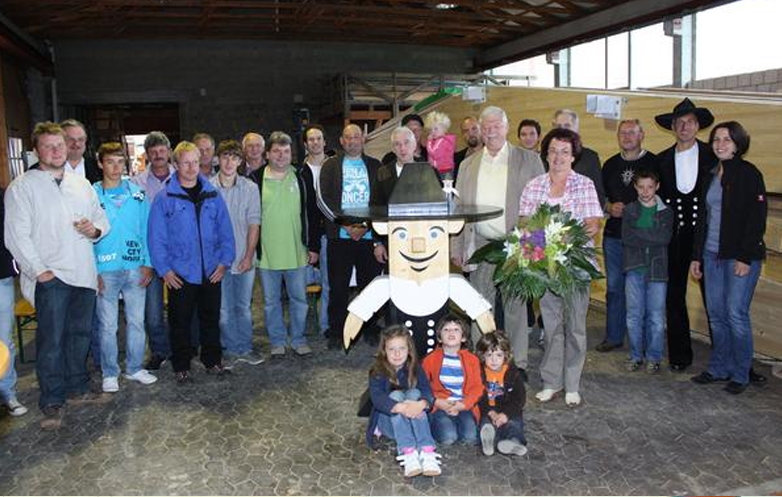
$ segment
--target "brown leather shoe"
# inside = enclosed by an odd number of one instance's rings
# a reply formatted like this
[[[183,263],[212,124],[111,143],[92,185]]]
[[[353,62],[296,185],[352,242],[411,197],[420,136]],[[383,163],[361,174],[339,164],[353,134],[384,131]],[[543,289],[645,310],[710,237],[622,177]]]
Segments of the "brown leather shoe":
[[[40,423],[40,428],[45,431],[54,431],[59,429],[62,424],[63,410],[61,406],[55,406],[45,406],[42,410],[44,416]]]
[[[87,405],[98,405],[107,403],[112,400],[112,395],[88,391],[82,394],[71,397],[67,399],[66,404],[74,406]]]

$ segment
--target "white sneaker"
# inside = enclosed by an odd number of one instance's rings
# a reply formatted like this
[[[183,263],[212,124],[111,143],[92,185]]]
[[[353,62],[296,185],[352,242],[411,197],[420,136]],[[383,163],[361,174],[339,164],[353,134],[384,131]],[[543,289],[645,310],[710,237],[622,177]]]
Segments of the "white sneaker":
[[[496,430],[491,423],[487,423],[480,429],[480,436],[482,447],[483,455],[490,456],[494,454],[494,445]]]
[[[404,469],[404,477],[414,477],[420,475],[423,471],[419,457],[418,451],[414,451],[407,454],[404,454],[397,456],[397,460],[399,460]]]
[[[11,398],[6,403],[6,407],[8,408],[10,416],[17,417],[22,416],[28,412],[28,409],[15,398]]]
[[[568,407],[575,407],[581,404],[581,398],[579,392],[567,392],[565,396],[565,402]]]
[[[437,476],[441,475],[441,471],[439,458],[441,458],[441,455],[435,452],[425,452],[421,451],[420,454],[420,458],[422,470],[424,476]]]
[[[560,389],[558,390],[545,388],[542,391],[538,392],[535,396],[538,401],[543,402],[547,402],[551,400],[557,394],[562,390]]]
[[[520,443],[515,439],[505,439],[507,440],[502,440],[497,444],[497,448],[500,453],[508,455],[513,455],[522,456],[527,453],[527,447]]]
[[[104,377],[102,383],[102,388],[103,392],[110,393],[114,393],[118,392],[119,388],[118,381],[118,377]]]
[[[125,373],[124,377],[129,380],[138,382],[142,384],[147,385],[154,383],[159,379],[150,373],[145,369],[141,369],[135,373],[131,375]]]

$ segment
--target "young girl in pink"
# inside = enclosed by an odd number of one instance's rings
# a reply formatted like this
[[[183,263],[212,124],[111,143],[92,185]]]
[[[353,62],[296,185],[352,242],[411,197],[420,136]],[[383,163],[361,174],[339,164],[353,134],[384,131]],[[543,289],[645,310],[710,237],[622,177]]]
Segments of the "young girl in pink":
[[[454,155],[456,143],[456,136],[453,134],[446,134],[451,124],[450,118],[445,113],[434,111],[427,114],[425,121],[425,127],[429,130],[429,134],[427,142],[427,154],[429,163],[437,170],[441,179],[444,179],[449,174],[452,178],[454,167]]]

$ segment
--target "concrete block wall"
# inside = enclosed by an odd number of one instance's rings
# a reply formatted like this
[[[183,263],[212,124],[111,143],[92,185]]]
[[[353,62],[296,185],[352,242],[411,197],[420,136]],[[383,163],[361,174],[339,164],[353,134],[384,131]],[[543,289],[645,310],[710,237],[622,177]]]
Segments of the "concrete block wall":
[[[782,68],[749,73],[695,81],[690,84],[689,88],[695,89],[714,90],[722,90],[756,92],[778,93],[782,92]]]
[[[338,73],[367,71],[437,73],[471,73],[473,50],[401,45],[222,40],[89,40],[70,41],[62,40],[53,42],[56,58],[56,74],[60,102],[64,105],[75,105],[156,102],[177,102],[180,106],[180,124],[182,136],[189,136],[196,131],[208,131],[219,139],[239,136],[249,129],[267,134],[274,129],[290,130],[293,121],[294,95],[304,97],[301,105],[314,110],[319,105],[324,83]],[[322,118],[315,111],[311,117],[316,121]]]

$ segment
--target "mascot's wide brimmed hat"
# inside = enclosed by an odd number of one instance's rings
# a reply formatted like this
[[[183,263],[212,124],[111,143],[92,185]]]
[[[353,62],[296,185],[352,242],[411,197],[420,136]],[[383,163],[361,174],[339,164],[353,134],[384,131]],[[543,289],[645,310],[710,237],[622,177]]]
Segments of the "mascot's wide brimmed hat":
[[[445,192],[440,184],[434,168],[428,162],[416,162],[405,164],[390,196],[388,206],[372,206],[363,208],[339,210],[334,213],[339,218],[351,221],[384,221],[437,219],[460,220],[471,222],[493,218],[502,214],[503,209],[492,206],[470,205],[455,205],[448,202]]]
[[[698,107],[688,98],[687,97],[674,107],[673,112],[655,116],[655,121],[662,127],[666,129],[672,129],[673,122],[677,118],[689,114],[695,115],[699,123],[700,129],[705,129],[712,125],[714,121],[714,117],[708,109],[703,107]]]

